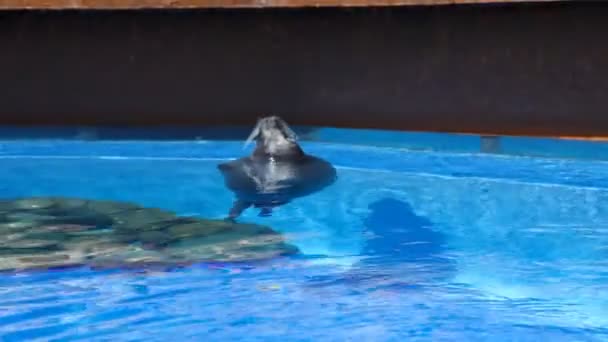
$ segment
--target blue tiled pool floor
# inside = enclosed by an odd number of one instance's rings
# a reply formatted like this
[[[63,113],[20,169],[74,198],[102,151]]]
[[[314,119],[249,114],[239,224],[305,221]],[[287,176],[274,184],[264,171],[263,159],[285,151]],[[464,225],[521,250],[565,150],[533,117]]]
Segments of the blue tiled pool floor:
[[[430,138],[424,143],[390,138],[390,134],[352,144],[343,136],[328,129],[315,131],[301,144],[307,152],[327,159],[338,168],[339,181],[323,191],[281,207],[269,219],[247,211],[241,220],[272,226],[300,248],[302,255],[275,259],[262,263],[198,265],[168,272],[113,270],[97,271],[84,268],[0,275],[0,333],[2,341],[164,341],[168,339],[216,341],[505,341],[608,341],[608,305],[606,298],[608,279],[608,164],[602,160],[604,145],[583,143],[569,155],[557,155],[565,150],[548,142],[545,157],[478,154],[479,140],[459,145]],[[231,194],[224,188],[216,166],[219,162],[248,153],[237,140],[78,140],[53,138],[39,139],[7,139],[0,142],[0,198],[31,196],[63,196],[129,201],[182,214],[221,219],[231,204]],[[578,152],[588,157],[575,158]]]

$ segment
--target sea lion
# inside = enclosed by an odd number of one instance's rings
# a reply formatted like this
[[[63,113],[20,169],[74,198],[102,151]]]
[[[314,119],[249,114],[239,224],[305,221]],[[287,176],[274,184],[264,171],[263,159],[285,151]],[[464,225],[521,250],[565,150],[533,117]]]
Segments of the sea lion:
[[[245,143],[245,147],[255,139],[256,147],[250,156],[219,164],[218,168],[223,176],[226,186],[235,194],[236,198],[227,218],[233,220],[249,207],[261,208],[259,216],[271,216],[272,208],[289,203],[292,199],[305,196],[321,190],[335,182],[337,178],[337,171],[328,161],[306,154],[298,144],[296,134],[292,131],[284,120],[276,116],[269,116],[260,119]]]

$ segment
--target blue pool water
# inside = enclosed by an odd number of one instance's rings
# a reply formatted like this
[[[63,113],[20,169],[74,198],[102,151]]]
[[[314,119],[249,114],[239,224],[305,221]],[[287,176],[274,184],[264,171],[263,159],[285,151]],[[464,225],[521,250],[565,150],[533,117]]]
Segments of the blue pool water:
[[[608,163],[601,160],[607,145],[573,143],[564,158],[559,158],[560,142],[543,142],[535,157],[527,157],[524,144],[514,154],[478,154],[472,137],[435,136],[424,149],[407,146],[408,136],[387,132],[382,143],[350,144],[330,129],[302,142],[304,150],[332,162],[338,169],[339,181],[325,190],[276,209],[272,217],[258,217],[254,210],[247,211],[240,220],[268,225],[284,234],[303,254],[259,263],[198,265],[172,271],[94,270],[83,268],[0,275],[0,341],[154,341],[177,340],[226,341],[479,341],[608,341]],[[230,140],[86,140],[49,138],[20,140],[11,138],[0,142],[0,197],[63,196],[131,201],[188,215],[222,219],[231,205],[232,194],[225,189],[216,166],[219,162],[244,155],[241,142]],[[576,160],[578,147],[585,158]]]

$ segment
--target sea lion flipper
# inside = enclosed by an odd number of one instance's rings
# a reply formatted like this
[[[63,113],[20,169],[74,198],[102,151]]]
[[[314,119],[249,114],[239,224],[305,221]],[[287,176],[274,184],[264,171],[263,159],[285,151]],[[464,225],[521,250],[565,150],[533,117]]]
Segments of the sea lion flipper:
[[[235,200],[231,209],[230,210],[228,218],[230,219],[234,219],[242,214],[242,212],[248,208],[253,204],[251,203],[239,199]]]

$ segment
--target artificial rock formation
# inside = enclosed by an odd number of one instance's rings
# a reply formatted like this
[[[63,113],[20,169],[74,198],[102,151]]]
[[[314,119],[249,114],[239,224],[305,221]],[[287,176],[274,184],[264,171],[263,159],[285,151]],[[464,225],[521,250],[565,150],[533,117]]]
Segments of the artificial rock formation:
[[[178,216],[171,212],[155,208],[145,208],[132,203],[66,198],[33,197],[0,201],[0,270],[17,270],[87,265],[94,267],[111,267],[149,265],[180,265],[198,262],[232,262],[260,260],[297,253],[297,248],[286,243],[281,235],[270,228],[258,225]]]

